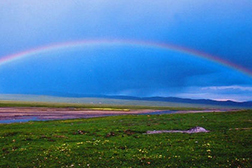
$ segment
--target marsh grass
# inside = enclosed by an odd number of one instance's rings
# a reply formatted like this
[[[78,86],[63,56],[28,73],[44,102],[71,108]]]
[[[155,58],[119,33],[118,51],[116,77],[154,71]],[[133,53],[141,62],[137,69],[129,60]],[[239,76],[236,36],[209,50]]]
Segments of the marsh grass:
[[[239,112],[213,113],[181,114],[157,115],[136,115],[116,116],[86,119],[64,120],[7,124],[0,125],[0,167],[252,167],[252,129],[252,114],[250,110]],[[185,130],[195,126],[200,126],[212,131],[208,133],[188,134],[175,133],[171,134],[157,134],[149,135],[144,133],[148,130],[179,129]]]

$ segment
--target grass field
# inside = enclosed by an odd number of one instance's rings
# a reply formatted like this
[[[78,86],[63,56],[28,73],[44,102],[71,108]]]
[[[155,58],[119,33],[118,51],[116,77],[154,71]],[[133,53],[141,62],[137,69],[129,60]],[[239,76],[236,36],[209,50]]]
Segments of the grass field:
[[[0,167],[252,167],[252,110],[238,112],[214,113],[180,114],[158,115],[137,115],[117,116],[98,118],[34,122],[11,124],[4,124],[0,125]],[[212,131],[208,133],[186,134],[177,133],[159,134],[144,134],[147,130],[180,129],[184,130],[196,126],[200,126]]]
[[[140,109],[144,109],[163,110],[199,110],[204,108],[194,107],[177,107],[165,106],[161,106],[133,105],[124,105],[112,104],[114,105],[108,104],[93,104],[73,103],[65,103],[45,102],[41,102],[21,101],[8,101],[0,100],[0,107],[42,107],[61,108],[76,108],[76,110],[80,109],[84,109],[103,110],[107,110],[109,109],[111,111],[116,110],[129,111],[129,109],[135,110]]]

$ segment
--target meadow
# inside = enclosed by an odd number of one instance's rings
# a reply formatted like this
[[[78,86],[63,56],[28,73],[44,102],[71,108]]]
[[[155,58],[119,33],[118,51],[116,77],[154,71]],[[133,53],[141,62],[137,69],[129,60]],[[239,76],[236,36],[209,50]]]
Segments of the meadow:
[[[120,110],[124,111],[135,110],[147,109],[158,110],[200,110],[205,108],[199,107],[194,107],[174,106],[160,106],[157,104],[151,105],[153,106],[147,105],[131,105],[117,104],[117,103],[112,105],[110,104],[102,104],[96,103],[98,104],[82,103],[76,103],[56,102],[39,102],[33,101],[35,102],[29,101],[12,101],[0,100],[0,107],[36,107],[55,108],[73,108],[76,110],[90,109],[97,110],[107,110],[111,111]]]
[[[252,110],[233,112],[211,113],[151,115],[137,115],[115,116],[85,119],[63,120],[31,122],[0,125],[0,167],[252,167]],[[145,134],[147,130],[170,130],[177,129],[186,130],[195,126],[201,126],[211,131],[208,133],[186,134],[179,133],[149,134]]]

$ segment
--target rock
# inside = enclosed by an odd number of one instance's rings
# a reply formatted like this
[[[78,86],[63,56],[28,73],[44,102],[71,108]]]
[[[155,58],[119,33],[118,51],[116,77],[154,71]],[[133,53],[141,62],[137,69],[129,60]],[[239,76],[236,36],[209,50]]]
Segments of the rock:
[[[209,131],[202,127],[195,126],[197,127],[194,127],[186,131],[183,132],[185,133],[189,133],[187,134],[195,133],[208,132],[209,132]]]

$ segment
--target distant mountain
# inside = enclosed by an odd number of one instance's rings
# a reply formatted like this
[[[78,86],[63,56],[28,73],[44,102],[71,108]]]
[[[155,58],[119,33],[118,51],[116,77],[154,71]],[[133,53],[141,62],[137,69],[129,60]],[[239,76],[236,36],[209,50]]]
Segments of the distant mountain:
[[[177,106],[190,107],[207,107],[212,108],[216,107],[227,108],[247,108],[252,109],[252,101],[242,102],[236,102],[228,100],[229,101],[219,101],[207,99],[191,99],[187,98],[169,97],[142,97],[128,96],[106,95],[93,95],[69,93],[51,92],[46,92],[42,94],[44,95],[38,94],[21,95],[23,94],[16,95],[14,94],[0,94],[0,100],[34,101],[51,102],[58,102],[75,103],[108,104],[128,105],[161,106],[174,106],[179,107]]]
[[[139,97],[121,96],[104,96],[107,98],[119,99],[130,100],[137,100],[154,101],[160,101],[177,103],[181,103],[196,104],[212,105],[221,106],[226,106],[241,107],[252,108],[252,101],[244,102],[236,102],[228,100],[229,101],[219,101],[207,99],[191,99],[187,98],[169,97]]]
[[[112,95],[96,95],[86,94],[66,93],[54,92],[48,93],[47,91],[47,95],[56,96],[66,97],[81,98],[107,98],[111,99],[130,100],[149,101],[156,101],[165,102],[178,103],[197,104],[205,105],[220,106],[235,107],[248,108],[252,108],[252,101],[242,102],[237,102],[229,100],[225,101],[219,101],[208,99],[192,99],[188,98],[168,97],[162,97],[158,96],[152,97],[138,97],[134,96]]]

